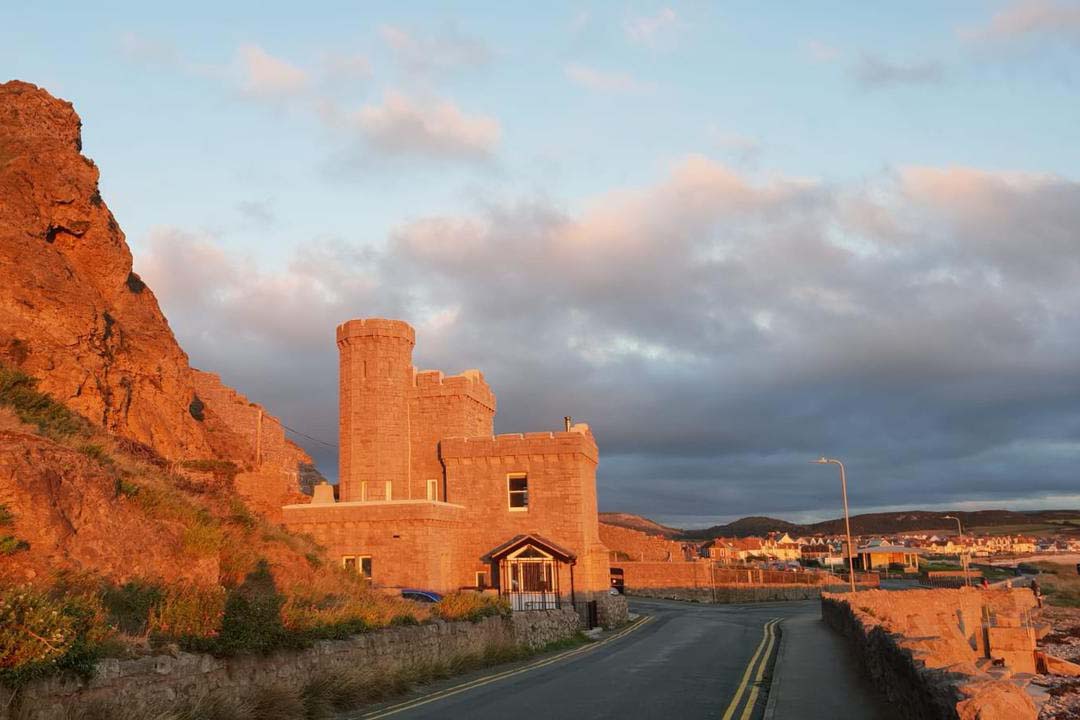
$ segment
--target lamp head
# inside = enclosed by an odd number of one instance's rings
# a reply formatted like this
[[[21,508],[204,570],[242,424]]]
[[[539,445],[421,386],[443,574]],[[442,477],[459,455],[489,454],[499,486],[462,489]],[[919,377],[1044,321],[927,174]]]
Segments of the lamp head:
[[[828,464],[828,460],[825,456],[822,456],[818,459],[810,462],[816,464]]]

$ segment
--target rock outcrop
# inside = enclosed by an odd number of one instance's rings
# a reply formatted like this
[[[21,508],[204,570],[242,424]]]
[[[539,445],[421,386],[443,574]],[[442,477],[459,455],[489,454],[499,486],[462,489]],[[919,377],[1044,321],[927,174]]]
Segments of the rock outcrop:
[[[192,369],[150,289],[135,272],[124,234],[98,191],[99,168],[81,152],[80,120],[72,106],[29,83],[14,81],[0,84],[0,392],[11,394],[10,379],[33,377],[39,390],[88,421],[88,429],[62,437],[21,422],[17,412],[0,407],[0,519],[8,518],[4,533],[20,550],[5,557],[4,567],[23,580],[54,569],[84,570],[117,579],[144,577],[205,583],[245,572],[247,554],[262,553],[304,578],[310,560],[285,540],[267,547],[219,548],[239,516],[241,529],[252,526],[233,505],[238,495],[273,522],[284,503],[298,501],[302,477],[310,484],[312,458],[286,438],[281,422],[210,374]],[[13,406],[13,398],[0,396],[0,406]]]
[[[99,168],[81,153],[81,121],[71,105],[33,85],[14,80],[0,85],[0,277],[0,361],[39,379],[39,388],[112,434],[147,445],[163,457],[173,461],[213,459],[229,461],[275,487],[257,489],[262,496],[285,497],[299,486],[300,465],[312,463],[304,451],[283,437],[276,421],[262,424],[277,433],[266,443],[275,451],[265,455],[257,450],[262,440],[249,424],[235,422],[234,393],[217,382],[211,384],[224,390],[211,397],[201,388],[206,377],[191,368],[150,288],[132,270],[132,258],[123,233],[98,191]],[[249,414],[274,419],[257,406],[241,399]]]

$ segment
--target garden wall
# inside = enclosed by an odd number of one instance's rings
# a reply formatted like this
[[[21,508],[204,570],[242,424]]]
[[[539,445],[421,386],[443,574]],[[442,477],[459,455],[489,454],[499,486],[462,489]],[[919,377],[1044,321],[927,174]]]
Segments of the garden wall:
[[[515,613],[510,617],[489,617],[477,622],[434,622],[417,626],[396,627],[357,635],[347,640],[317,641],[311,648],[265,656],[222,658],[179,651],[131,660],[106,659],[98,663],[96,675],[88,681],[72,676],[59,676],[32,683],[21,690],[15,702],[10,702],[10,692],[0,687],[0,720],[63,720],[73,711],[98,703],[122,703],[128,716],[149,715],[161,707],[191,703],[211,695],[226,702],[241,702],[262,688],[298,691],[317,678],[362,670],[373,679],[423,665],[434,665],[512,645],[535,649],[573,636],[579,628],[578,616],[572,609]]]
[[[627,588],[625,593],[629,596],[679,600],[708,603],[731,604],[781,601],[818,600],[824,592],[840,592],[846,590],[846,586],[819,586],[796,584],[744,585],[721,585],[710,587]]]
[[[905,720],[1034,720],[1039,713],[1024,687],[1034,653],[1034,635],[1030,627],[1030,612],[1035,602],[1029,590],[981,590],[967,588],[893,592],[875,591],[822,595],[822,616],[829,625],[848,638],[863,667]]]

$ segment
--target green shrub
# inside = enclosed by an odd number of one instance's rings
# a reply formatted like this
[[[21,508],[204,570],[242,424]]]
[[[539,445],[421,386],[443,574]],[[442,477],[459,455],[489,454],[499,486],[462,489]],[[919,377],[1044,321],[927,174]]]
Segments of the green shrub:
[[[5,526],[10,526],[14,521],[14,516],[8,509],[6,505],[0,503],[0,527]]]
[[[136,497],[140,491],[140,487],[136,484],[125,480],[119,476],[115,478],[114,493],[117,498],[122,496],[129,499]]]
[[[158,603],[152,607],[149,614],[148,631],[156,639],[179,639],[215,636],[221,626],[226,594],[223,587],[206,588],[193,585],[175,585],[167,587]]]
[[[254,530],[258,524],[258,519],[241,499],[234,497],[230,499],[228,521],[248,531]]]
[[[27,541],[11,536],[2,536],[0,539],[0,555],[5,556],[9,556],[27,550],[31,547]]]
[[[121,586],[106,588],[102,596],[102,601],[108,614],[108,619],[110,623],[126,634],[136,636],[146,633],[149,626],[151,611],[162,601],[164,594],[160,585],[141,581],[130,581]]]
[[[198,459],[194,460],[188,460],[181,463],[181,467],[199,472],[211,473],[216,477],[225,478],[231,480],[239,471],[238,466],[232,462],[228,461],[213,459]]]
[[[216,526],[209,524],[198,523],[187,527],[184,531],[182,541],[184,550],[194,555],[203,557],[217,554],[221,548],[224,539],[221,530]]]
[[[511,610],[508,602],[501,597],[473,592],[456,592],[445,595],[432,609],[433,614],[445,620],[467,620],[475,622],[486,617],[501,615],[508,616]]]
[[[43,592],[30,586],[0,587],[0,683],[12,687],[17,687],[30,680],[61,670],[73,671],[85,677],[91,675],[102,644],[109,636],[99,599],[92,594],[57,595]]]
[[[21,421],[36,426],[39,432],[45,435],[56,438],[68,437],[84,430],[86,425],[84,420],[44,393],[36,390],[38,380],[26,374],[0,364],[0,405],[12,408]]]
[[[79,452],[89,458],[107,466],[111,466],[114,464],[112,458],[102,445],[88,443],[82,445],[78,448]]]
[[[226,599],[219,640],[221,648],[227,652],[269,652],[286,644],[286,633],[282,620],[281,609],[286,599],[278,590],[268,563],[265,559],[260,559],[241,585],[230,591]]]

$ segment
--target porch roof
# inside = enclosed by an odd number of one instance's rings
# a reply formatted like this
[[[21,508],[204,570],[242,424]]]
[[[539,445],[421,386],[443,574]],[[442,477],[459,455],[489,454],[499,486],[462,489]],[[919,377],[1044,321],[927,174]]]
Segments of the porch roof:
[[[531,544],[543,550],[560,561],[569,563],[576,561],[576,555],[562,547],[538,535],[532,534],[520,534],[499,545],[480,558],[484,562],[497,561],[524,546]]]

